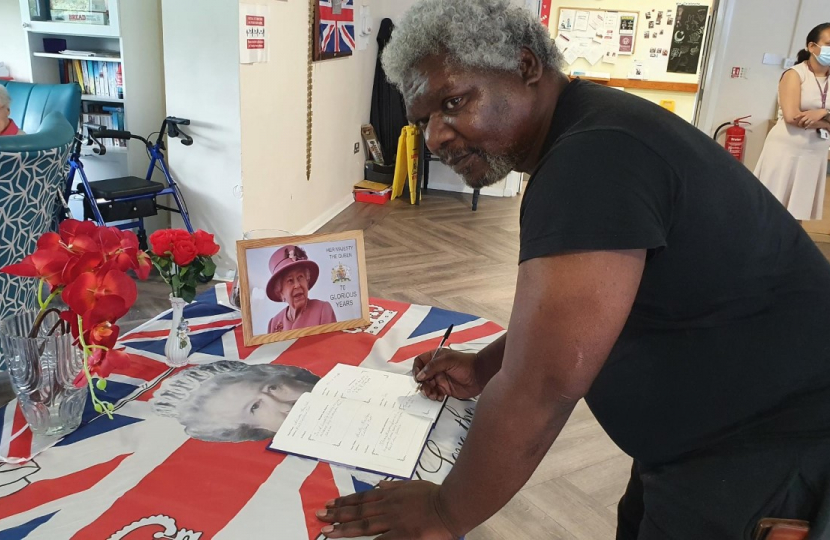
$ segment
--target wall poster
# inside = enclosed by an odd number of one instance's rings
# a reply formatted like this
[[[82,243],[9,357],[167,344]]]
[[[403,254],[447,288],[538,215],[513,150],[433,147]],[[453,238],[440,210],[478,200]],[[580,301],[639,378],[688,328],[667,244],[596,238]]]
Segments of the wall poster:
[[[269,6],[253,4],[241,3],[239,7],[239,29],[240,63],[245,64],[268,62],[269,39],[268,30],[270,23]]]
[[[667,72],[674,73],[696,74],[697,72],[705,34],[705,29],[709,6],[680,4],[677,9],[668,62]]]

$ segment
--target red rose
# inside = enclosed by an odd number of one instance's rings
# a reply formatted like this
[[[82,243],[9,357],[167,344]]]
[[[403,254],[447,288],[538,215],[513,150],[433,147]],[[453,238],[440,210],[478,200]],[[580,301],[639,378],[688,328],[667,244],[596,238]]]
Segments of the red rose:
[[[168,229],[156,231],[150,235],[149,240],[151,247],[153,253],[160,257],[164,257],[168,251],[171,251],[173,242],[171,233],[172,231]]]
[[[172,249],[173,261],[180,267],[189,265],[198,255],[198,251],[194,242],[189,237],[186,241],[178,241],[174,244]]]
[[[188,231],[181,229],[172,229],[169,231],[171,236],[171,241],[174,245],[179,242],[192,241],[191,235]]]
[[[214,234],[210,234],[202,230],[197,230],[193,235],[193,240],[196,246],[199,256],[212,256],[218,253],[220,246],[214,242]]]

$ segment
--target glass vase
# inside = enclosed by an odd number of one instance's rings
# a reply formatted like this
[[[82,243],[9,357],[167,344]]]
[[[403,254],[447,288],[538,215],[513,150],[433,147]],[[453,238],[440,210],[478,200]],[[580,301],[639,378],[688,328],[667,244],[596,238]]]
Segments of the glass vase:
[[[50,436],[63,436],[75,430],[80,424],[88,392],[87,385],[77,389],[72,382],[83,368],[83,353],[73,342],[71,334],[60,334],[60,328],[52,335],[47,334],[59,323],[59,316],[53,312],[45,316],[35,337],[29,337],[38,315],[38,311],[24,311],[0,321],[0,345],[12,387],[16,395],[21,411],[34,434]]]
[[[188,356],[192,348],[189,332],[189,326],[187,321],[183,316],[184,307],[188,304],[181,298],[175,297],[171,294],[169,298],[171,302],[172,310],[172,316],[171,329],[165,345],[165,354],[167,366],[176,367],[180,367],[188,364]]]

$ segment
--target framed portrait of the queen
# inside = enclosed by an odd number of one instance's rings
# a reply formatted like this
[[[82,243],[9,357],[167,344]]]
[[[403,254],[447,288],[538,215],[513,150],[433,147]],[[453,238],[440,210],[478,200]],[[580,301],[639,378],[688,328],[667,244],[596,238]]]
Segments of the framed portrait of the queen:
[[[241,306],[244,344],[248,346],[296,338],[304,336],[352,329],[370,325],[365,255],[362,231],[237,241]]]

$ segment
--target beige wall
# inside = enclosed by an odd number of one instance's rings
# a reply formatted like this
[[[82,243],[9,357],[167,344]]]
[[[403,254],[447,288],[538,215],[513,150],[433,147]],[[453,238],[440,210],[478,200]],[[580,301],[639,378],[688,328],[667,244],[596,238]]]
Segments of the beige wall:
[[[22,25],[19,0],[0,0],[0,62],[5,63],[10,70],[12,76],[17,80],[31,82],[31,72],[26,41],[27,37]]]
[[[359,126],[368,122],[377,49],[376,36],[372,35],[369,48],[346,58],[314,63],[313,166],[311,180],[306,180],[306,108],[307,2],[272,2],[271,17],[275,24],[270,31],[280,39],[273,41],[268,63],[240,66],[241,133],[242,139],[243,230],[274,228],[300,233],[313,232],[351,202],[352,185],[363,177],[364,155]],[[378,29],[382,0],[363,0],[370,7]],[[361,141],[361,152],[353,154],[353,145]]]

